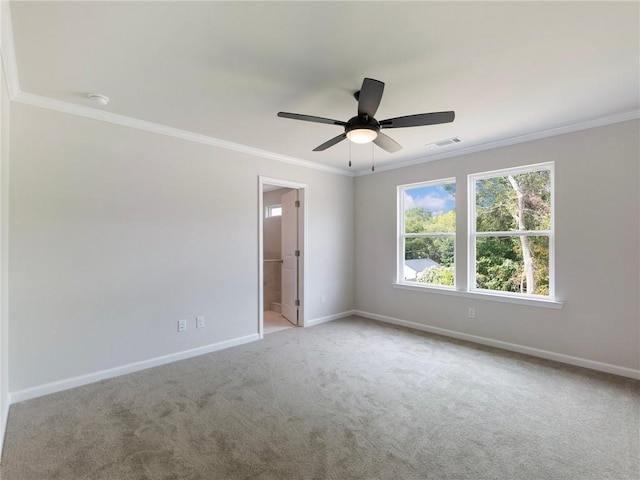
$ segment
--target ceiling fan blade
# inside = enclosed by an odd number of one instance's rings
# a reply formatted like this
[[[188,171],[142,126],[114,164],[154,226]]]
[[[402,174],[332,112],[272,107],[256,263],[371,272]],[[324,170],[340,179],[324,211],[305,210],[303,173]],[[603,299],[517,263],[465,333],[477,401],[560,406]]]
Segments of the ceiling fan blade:
[[[333,138],[322,144],[314,149],[312,150],[315,151],[322,151],[340,142],[346,138],[346,133],[343,133]]]
[[[361,116],[366,115],[372,118],[374,117],[380,103],[385,85],[383,82],[373,79],[365,78],[358,96],[358,115]]]
[[[453,122],[455,115],[455,111],[447,111],[445,112],[440,112],[428,113],[404,116],[387,119],[379,122],[381,128],[395,128],[421,126],[432,125]]]
[[[300,114],[285,112],[278,112],[277,116],[279,117],[305,121],[328,124],[343,126],[346,126],[346,122],[320,117]]]
[[[381,132],[378,132],[378,135],[373,141],[377,146],[390,153],[396,152],[402,149],[401,145],[394,140],[390,137]]]

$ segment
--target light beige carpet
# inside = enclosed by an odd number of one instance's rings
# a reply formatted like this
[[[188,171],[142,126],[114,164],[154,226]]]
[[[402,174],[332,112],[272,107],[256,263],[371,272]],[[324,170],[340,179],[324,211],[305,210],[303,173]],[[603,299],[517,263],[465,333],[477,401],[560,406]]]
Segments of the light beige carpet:
[[[487,479],[637,480],[640,476],[640,382],[385,325],[353,317],[306,329],[291,328],[257,342],[13,405],[11,409],[1,472],[3,480],[252,479]]]

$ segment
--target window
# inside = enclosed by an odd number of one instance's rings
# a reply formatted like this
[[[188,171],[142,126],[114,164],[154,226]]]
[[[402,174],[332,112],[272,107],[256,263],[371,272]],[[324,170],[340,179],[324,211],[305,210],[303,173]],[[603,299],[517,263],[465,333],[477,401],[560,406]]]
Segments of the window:
[[[469,290],[498,292],[509,295],[553,297],[553,163],[483,173],[469,176]]]
[[[431,285],[449,287],[455,286],[455,253],[456,211],[455,198],[456,186],[454,178],[398,187],[399,199],[400,222],[398,276],[402,283]]]
[[[266,218],[276,217],[282,215],[282,206],[280,205],[271,205],[266,207]]]
[[[452,178],[398,186],[398,248],[397,287],[415,290],[434,289],[441,294],[469,297],[479,295],[499,301],[556,308],[562,308],[562,303],[555,299],[554,284],[554,163],[550,162],[501,170],[468,174],[467,202],[456,205],[456,179]],[[456,214],[466,219],[466,228],[462,222],[458,225],[468,240],[468,248],[456,251]],[[458,248],[463,244],[462,236],[458,238]]]

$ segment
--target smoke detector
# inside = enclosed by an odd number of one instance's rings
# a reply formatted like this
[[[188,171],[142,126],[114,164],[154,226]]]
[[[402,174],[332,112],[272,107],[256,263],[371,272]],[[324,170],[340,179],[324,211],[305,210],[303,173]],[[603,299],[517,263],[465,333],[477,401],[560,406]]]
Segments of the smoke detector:
[[[91,101],[93,103],[97,105],[103,106],[108,104],[109,100],[107,96],[100,94],[93,93],[88,95],[88,97]]]

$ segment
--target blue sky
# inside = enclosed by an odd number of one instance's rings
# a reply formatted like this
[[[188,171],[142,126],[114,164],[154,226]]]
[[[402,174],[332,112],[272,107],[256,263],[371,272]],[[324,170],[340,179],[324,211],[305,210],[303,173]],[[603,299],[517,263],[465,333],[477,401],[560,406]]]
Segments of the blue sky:
[[[433,215],[439,215],[455,209],[455,197],[445,190],[443,186],[438,186],[429,186],[413,188],[405,190],[404,203],[405,211],[409,210],[416,207],[423,207],[432,212]]]

